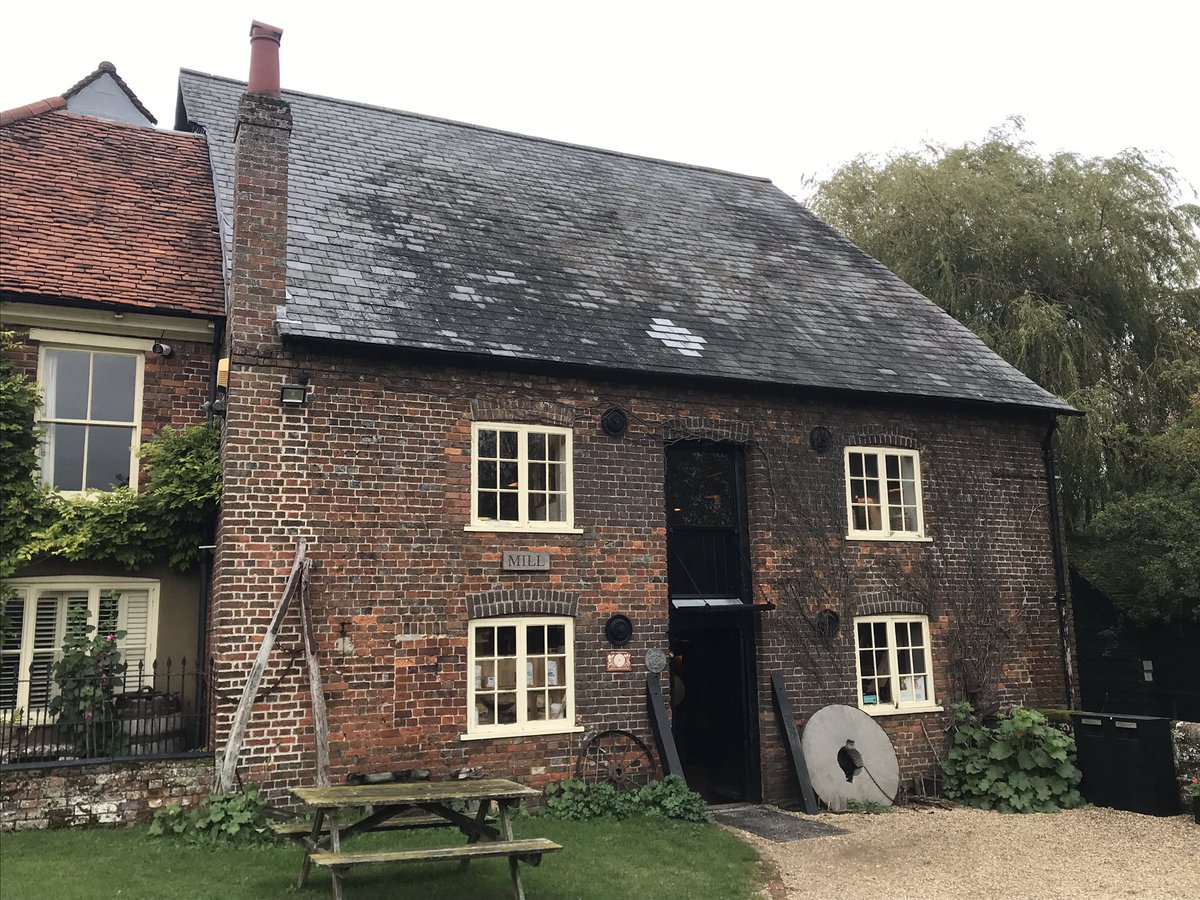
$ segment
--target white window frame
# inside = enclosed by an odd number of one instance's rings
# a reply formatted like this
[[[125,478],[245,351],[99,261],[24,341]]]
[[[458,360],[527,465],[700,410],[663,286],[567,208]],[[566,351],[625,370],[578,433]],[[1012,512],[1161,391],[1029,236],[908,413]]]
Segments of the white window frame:
[[[495,422],[473,422],[471,437],[471,520],[464,531],[542,533],[583,533],[574,524],[573,429],[556,426]],[[515,520],[481,519],[479,515],[478,452],[480,430],[491,430],[516,432],[518,436],[518,506],[519,518]],[[528,436],[532,433],[563,436],[565,440],[565,463],[564,467],[566,515],[564,521],[532,521],[528,519],[528,473],[529,469],[528,448]]]
[[[129,486],[132,491],[137,491],[139,478],[139,457],[144,400],[144,374],[146,353],[152,349],[153,341],[118,336],[33,328],[29,333],[30,340],[38,342],[38,386],[45,392],[46,351],[52,349],[109,353],[131,356],[135,359],[135,378],[133,402],[133,418],[131,422],[83,419],[47,418],[40,409],[37,417],[39,424],[57,423],[87,425],[106,425],[132,428],[130,447],[130,469]],[[81,497],[98,490],[85,488],[78,491],[57,491],[63,497]],[[44,467],[45,442],[41,449]],[[86,484],[86,450],[84,477]]]
[[[873,716],[940,711],[944,708],[937,704],[932,657],[932,640],[928,616],[912,614],[891,614],[855,617],[853,621],[855,666],[855,692],[858,707]],[[893,702],[886,704],[868,704],[864,702],[862,683],[863,676],[858,626],[862,624],[873,625],[877,623],[886,623],[888,642],[887,652]],[[924,674],[927,681],[925,699],[902,702],[900,698],[899,671],[895,625],[917,623],[921,625],[924,638]]]
[[[851,539],[896,541],[930,541],[925,532],[925,518],[923,508],[922,475],[919,451],[892,447],[849,446],[844,450],[844,472],[847,525],[847,537]],[[851,453],[876,456],[881,490],[880,519],[881,529],[859,529],[855,527],[851,469],[850,465]],[[916,531],[892,531],[890,527],[890,510],[887,487],[886,462],[888,456],[913,459],[917,526]]]
[[[467,731],[459,737],[464,740],[512,736],[527,736],[578,733],[583,731],[583,727],[576,725],[575,694],[574,686],[575,674],[574,619],[568,616],[516,616],[474,619],[468,623],[467,708]],[[515,627],[517,640],[516,651],[516,709],[520,717],[527,708],[528,685],[525,676],[528,655],[526,626],[565,626],[565,675],[561,676],[565,690],[565,714],[564,718],[516,722],[479,725],[476,720],[476,689],[474,676],[476,663],[476,629],[482,627],[488,628]]]
[[[23,724],[37,724],[50,718],[44,710],[36,712],[29,711],[29,670],[35,653],[34,640],[37,600],[40,595],[50,593],[88,593],[88,624],[94,629],[98,623],[101,594],[112,592],[147,592],[146,641],[142,657],[148,670],[157,653],[160,583],[153,579],[129,578],[102,578],[82,576],[4,579],[4,586],[16,592],[24,601],[21,639],[19,644],[17,677],[18,687],[15,708],[0,708],[0,721],[20,710],[16,717]],[[67,617],[65,610],[60,610],[56,620],[52,661],[59,661]],[[118,610],[117,631],[125,630],[128,612],[128,605],[120,604]],[[117,642],[122,652],[122,661],[127,661],[126,639]]]

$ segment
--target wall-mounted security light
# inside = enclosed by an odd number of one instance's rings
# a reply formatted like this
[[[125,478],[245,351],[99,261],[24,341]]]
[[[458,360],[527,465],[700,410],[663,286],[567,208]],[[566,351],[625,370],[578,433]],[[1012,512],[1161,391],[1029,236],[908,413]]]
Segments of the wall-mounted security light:
[[[301,408],[306,405],[308,393],[308,388],[306,384],[301,383],[299,384],[286,384],[281,387],[280,392],[280,404],[286,408]]]
[[[170,344],[165,343],[161,341],[156,341],[152,346],[152,352],[162,358],[170,358],[173,354],[173,349]]]

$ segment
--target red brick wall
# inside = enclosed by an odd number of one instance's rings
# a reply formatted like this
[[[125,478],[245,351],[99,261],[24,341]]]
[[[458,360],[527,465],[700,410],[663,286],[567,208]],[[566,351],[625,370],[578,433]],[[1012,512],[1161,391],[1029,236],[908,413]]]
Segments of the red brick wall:
[[[798,716],[805,717],[827,702],[854,703],[853,614],[882,611],[898,587],[920,594],[925,584],[898,576],[936,556],[939,582],[921,598],[933,616],[935,681],[940,700],[951,701],[956,688],[946,668],[946,598],[975,591],[984,568],[1013,639],[998,698],[1007,703],[1058,704],[1064,700],[1040,445],[1046,422],[887,404],[823,403],[800,398],[484,373],[296,353],[267,366],[235,357],[214,623],[221,688],[234,692],[242,683],[276,601],[298,538],[312,541],[316,627],[331,714],[335,781],[347,773],[426,766],[438,773],[473,765],[539,783],[569,771],[581,737],[460,741],[466,722],[467,597],[501,589],[552,588],[578,594],[575,685],[578,720],[588,728],[627,727],[647,737],[643,673],[606,673],[603,622],[618,610],[635,620],[634,659],[668,643],[663,483],[664,422],[689,414],[750,424],[754,433],[746,451],[755,599],[780,606],[759,618],[760,710],[765,794],[773,799],[793,792],[771,704],[769,672],[784,671]],[[469,518],[471,400],[503,397],[550,400],[573,407],[576,535],[502,535],[462,531]],[[778,469],[785,464],[801,496],[829,487],[840,498],[844,483],[841,446],[883,429],[908,436],[920,450],[929,543],[846,542],[844,506],[823,509],[781,496]],[[273,690],[257,706],[244,763],[249,774],[275,791],[308,778],[314,764],[307,697],[293,656],[300,639],[292,619],[265,679]],[[831,606],[843,617],[841,631],[828,652],[805,657],[785,626],[787,581],[798,567],[826,564],[806,543],[819,533],[851,573],[832,592],[809,597],[811,612]],[[929,768],[944,742],[945,715],[879,718],[896,742],[906,777]],[[503,549],[546,550],[553,556],[549,573],[503,573],[499,561]],[[299,413],[281,410],[277,388],[303,370],[313,376],[310,406]],[[600,430],[599,415],[613,402],[630,411],[631,429],[619,440]],[[821,455],[808,448],[808,433],[817,424],[830,428],[835,446]],[[344,625],[352,649],[335,646]],[[220,716],[222,739],[234,702]]]

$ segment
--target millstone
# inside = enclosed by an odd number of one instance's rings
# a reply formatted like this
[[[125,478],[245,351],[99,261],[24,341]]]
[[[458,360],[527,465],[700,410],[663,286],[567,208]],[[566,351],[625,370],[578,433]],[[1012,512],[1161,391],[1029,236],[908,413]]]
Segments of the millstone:
[[[899,786],[899,769],[896,754],[887,735],[871,716],[856,708],[844,705],[830,705],[819,710],[805,724],[801,738],[802,748],[814,791],[831,810],[845,810],[851,801],[889,806],[894,802]]]

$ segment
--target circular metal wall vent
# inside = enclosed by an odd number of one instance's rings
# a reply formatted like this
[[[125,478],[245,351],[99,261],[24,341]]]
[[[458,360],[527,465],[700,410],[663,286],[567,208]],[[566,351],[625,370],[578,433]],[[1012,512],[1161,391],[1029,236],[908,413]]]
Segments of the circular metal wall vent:
[[[633,633],[633,626],[631,621],[628,617],[619,614],[611,616],[605,625],[605,634],[608,640],[615,645],[622,646],[630,641]]]
[[[628,418],[624,411],[617,407],[611,407],[601,417],[601,426],[604,432],[612,437],[621,437],[628,431]]]

